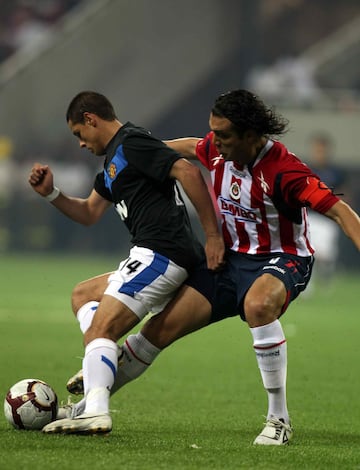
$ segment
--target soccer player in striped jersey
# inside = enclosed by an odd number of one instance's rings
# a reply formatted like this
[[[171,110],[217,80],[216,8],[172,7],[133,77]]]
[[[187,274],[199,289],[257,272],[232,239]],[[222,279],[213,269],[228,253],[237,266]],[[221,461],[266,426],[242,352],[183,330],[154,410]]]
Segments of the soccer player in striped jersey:
[[[314,250],[311,243],[307,211],[308,207],[338,223],[360,250],[360,223],[358,215],[344,202],[339,199],[313,172],[281,143],[271,137],[283,135],[287,129],[287,122],[248,90],[234,90],[218,97],[211,112],[209,122],[211,131],[204,139],[177,141],[167,143],[189,157],[195,154],[199,161],[209,170],[220,217],[227,253],[227,267],[220,283],[236,293],[241,316],[248,324],[253,337],[253,344],[264,386],[268,394],[268,409],[266,426],[255,440],[254,444],[284,444],[292,437],[292,431],[286,400],[287,349],[285,336],[279,319],[290,303],[306,286],[310,279]]]

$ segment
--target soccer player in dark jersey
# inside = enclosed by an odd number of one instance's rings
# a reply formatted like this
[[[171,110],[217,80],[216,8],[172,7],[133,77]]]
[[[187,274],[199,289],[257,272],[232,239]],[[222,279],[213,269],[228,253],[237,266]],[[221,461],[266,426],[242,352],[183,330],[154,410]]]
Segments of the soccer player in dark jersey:
[[[83,92],[75,96],[68,108],[66,117],[70,130],[78,138],[80,146],[99,156],[105,155],[104,170],[97,175],[92,193],[84,199],[67,196],[54,186],[52,170],[47,165],[35,164],[28,179],[35,191],[47,199],[59,210],[74,221],[87,225],[97,222],[112,204],[132,235],[132,247],[128,258],[119,264],[119,268],[112,274],[100,303],[94,308],[91,304],[77,314],[84,335],[85,353],[83,362],[84,384],[87,399],[84,413],[74,419],[63,419],[51,423],[43,432],[86,433],[107,432],[112,430],[112,422],[109,413],[109,395],[116,376],[118,361],[118,347],[116,341],[125,334],[150,311],[156,312],[162,310],[191,272],[205,262],[203,248],[192,232],[185,206],[175,182],[177,179],[197,210],[206,238],[205,248],[207,264],[210,269],[217,269],[223,261],[224,247],[216,216],[207,187],[199,169],[145,130],[129,122],[122,124],[116,116],[112,105],[106,97],[96,92]]]
[[[210,132],[204,139],[188,138],[167,142],[188,158],[198,158],[210,172],[227,250],[225,267],[218,275],[213,296],[205,298],[200,292],[201,281],[195,275],[190,277],[174,299],[167,305],[164,311],[148,320],[139,333],[129,336],[121,347],[119,353],[121,360],[112,393],[144,372],[162,350],[177,339],[210,323],[238,313],[248,324],[253,338],[253,344],[264,386],[268,395],[267,424],[253,443],[260,445],[283,445],[288,443],[293,434],[286,402],[286,384],[287,360],[286,339],[279,319],[289,305],[305,288],[310,278],[314,251],[311,245],[307,220],[307,206],[336,221],[360,251],[360,218],[346,203],[341,200],[303,163],[282,144],[272,138],[286,132],[286,121],[269,108],[256,96],[245,90],[236,90],[219,96],[210,115]],[[74,291],[74,304],[79,306],[91,299],[99,301],[106,286],[108,274],[81,284]],[[69,380],[69,389],[74,390],[81,380],[81,372]],[[80,412],[86,401],[82,400],[71,409],[76,414]]]

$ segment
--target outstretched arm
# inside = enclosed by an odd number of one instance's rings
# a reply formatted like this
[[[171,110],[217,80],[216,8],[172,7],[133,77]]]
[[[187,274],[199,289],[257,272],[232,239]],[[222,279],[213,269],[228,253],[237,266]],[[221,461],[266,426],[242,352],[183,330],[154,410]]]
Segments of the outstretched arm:
[[[194,137],[188,137],[184,138],[180,138],[171,140],[164,141],[165,144],[188,159],[197,159],[196,153],[196,149],[197,143],[202,139]]]
[[[347,236],[352,240],[354,244],[360,252],[360,218],[358,214],[346,203],[341,200],[335,204],[324,214],[336,222],[337,222]]]
[[[54,199],[50,198],[50,202],[65,215],[71,219],[83,225],[91,225],[98,221],[103,214],[112,203],[101,197],[94,189],[87,198],[78,198],[67,196],[60,192],[54,187],[53,176],[52,172],[48,165],[42,165],[36,162],[30,171],[29,182],[33,189],[39,194],[44,197],[48,197],[53,194]]]
[[[171,177],[177,179],[181,184],[185,192],[194,206],[199,216],[206,237],[205,250],[207,258],[207,262],[209,269],[217,269],[221,267],[223,263],[224,253],[224,242],[220,232],[214,207],[206,184],[199,168],[188,161],[184,159],[179,159],[173,164],[170,174]]]

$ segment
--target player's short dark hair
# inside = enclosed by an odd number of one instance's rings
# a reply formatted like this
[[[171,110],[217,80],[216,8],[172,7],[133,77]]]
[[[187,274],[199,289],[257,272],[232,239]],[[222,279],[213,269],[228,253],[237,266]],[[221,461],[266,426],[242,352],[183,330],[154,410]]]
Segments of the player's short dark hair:
[[[79,93],[73,98],[68,107],[66,114],[66,118],[67,122],[71,121],[73,124],[84,123],[84,113],[87,112],[92,113],[107,121],[112,121],[117,119],[114,109],[110,101],[102,94],[92,91],[84,91]]]
[[[220,117],[224,117],[230,120],[240,136],[247,130],[253,130],[260,136],[276,136],[284,134],[287,131],[288,121],[280,115],[276,113],[274,109],[267,107],[261,99],[254,94],[247,90],[237,89],[220,95],[215,101],[214,105],[211,111],[214,116]]]

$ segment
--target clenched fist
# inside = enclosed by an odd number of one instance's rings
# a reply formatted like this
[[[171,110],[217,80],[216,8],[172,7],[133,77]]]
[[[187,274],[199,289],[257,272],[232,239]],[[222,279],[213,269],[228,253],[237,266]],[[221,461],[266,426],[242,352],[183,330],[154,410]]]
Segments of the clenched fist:
[[[35,163],[31,170],[28,181],[35,191],[44,197],[50,194],[53,190],[54,185],[53,182],[53,175],[48,165],[43,165],[39,163]]]

